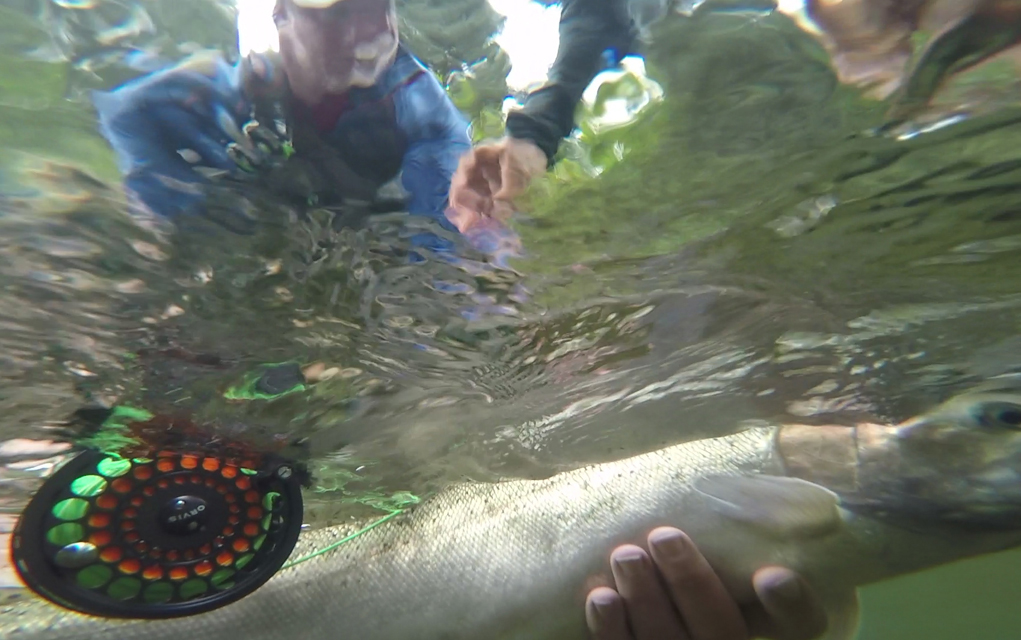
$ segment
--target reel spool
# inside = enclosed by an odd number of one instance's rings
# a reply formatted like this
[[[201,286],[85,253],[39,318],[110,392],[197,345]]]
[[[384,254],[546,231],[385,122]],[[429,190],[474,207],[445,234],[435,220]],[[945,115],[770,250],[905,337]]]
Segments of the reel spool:
[[[256,470],[253,462],[165,452],[150,458],[121,458],[86,449],[47,480],[25,509],[11,538],[12,562],[23,581],[38,595],[57,604],[82,613],[106,617],[158,619],[191,615],[222,607],[253,592],[279,570],[295,546],[303,522],[299,475],[292,466],[277,459]]]

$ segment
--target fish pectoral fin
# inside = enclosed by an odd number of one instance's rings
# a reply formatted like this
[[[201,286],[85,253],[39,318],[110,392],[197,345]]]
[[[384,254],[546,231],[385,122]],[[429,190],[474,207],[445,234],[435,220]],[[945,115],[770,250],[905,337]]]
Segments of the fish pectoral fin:
[[[703,477],[694,483],[695,490],[706,498],[710,508],[728,518],[756,527],[771,536],[784,539],[799,537],[811,537],[836,530],[842,524],[837,495],[825,488],[803,480],[778,476],[755,475],[743,476],[720,476]]]
[[[859,623],[859,603],[857,590],[851,590],[838,595],[825,598],[823,603],[827,614],[827,632],[818,640],[853,640],[857,634]]]

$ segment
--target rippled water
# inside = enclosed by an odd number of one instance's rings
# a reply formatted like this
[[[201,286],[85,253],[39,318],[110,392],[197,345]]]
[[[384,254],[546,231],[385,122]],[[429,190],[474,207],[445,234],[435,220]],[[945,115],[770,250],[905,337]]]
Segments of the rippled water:
[[[961,79],[951,90],[973,98],[961,122],[913,137],[876,134],[888,106],[838,81],[821,46],[785,16],[733,13],[667,21],[646,58],[650,76],[666,95],[628,125],[575,144],[576,160],[536,187],[515,222],[528,254],[502,269],[467,251],[460,261],[406,261],[411,223],[402,215],[298,206],[254,185],[222,184],[209,217],[172,232],[161,224],[129,215],[111,154],[95,127],[84,93],[139,74],[119,46],[128,44],[173,60],[200,46],[234,47],[231,14],[212,0],[84,3],[4,0],[0,5],[0,407],[5,419],[0,429],[0,511],[15,515],[54,460],[14,449],[11,440],[61,438],[67,417],[84,404],[117,402],[194,416],[217,432],[286,447],[309,460],[316,477],[307,515],[314,524],[336,521],[409,492],[420,495],[449,480],[547,476],[559,470],[733,429],[748,420],[835,422],[904,419],[976,380],[1021,368],[1021,124],[1016,69],[1010,59]],[[223,396],[263,364],[282,362],[321,363],[329,378],[303,391],[272,401],[233,401]],[[869,618],[863,637],[920,638],[917,625],[898,631]],[[874,596],[875,610],[919,586]],[[932,628],[924,638],[952,637]]]

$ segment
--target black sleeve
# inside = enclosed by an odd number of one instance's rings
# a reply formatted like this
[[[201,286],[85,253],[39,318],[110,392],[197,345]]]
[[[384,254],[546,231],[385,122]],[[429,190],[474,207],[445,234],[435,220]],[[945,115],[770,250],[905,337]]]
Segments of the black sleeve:
[[[551,166],[561,140],[569,135],[574,127],[574,113],[584,91],[595,76],[606,67],[605,51],[610,50],[617,61],[631,53],[636,40],[635,33],[622,0],[563,0],[559,29],[560,38],[557,58],[551,68],[545,85],[529,95],[522,109],[510,112],[507,119],[507,133],[512,137],[530,140],[543,150]]]

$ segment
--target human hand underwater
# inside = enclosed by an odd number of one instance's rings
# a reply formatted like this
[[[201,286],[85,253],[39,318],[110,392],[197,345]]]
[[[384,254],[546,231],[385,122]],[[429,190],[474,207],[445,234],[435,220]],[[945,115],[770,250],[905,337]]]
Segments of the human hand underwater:
[[[189,209],[201,199],[199,186],[204,180],[193,168],[200,166],[230,172],[238,170],[238,160],[245,157],[255,160],[261,153],[251,135],[241,126],[250,116],[252,91],[284,81],[273,77],[272,67],[261,58],[247,58],[242,65],[231,65],[217,52],[201,52],[171,67],[140,77],[110,91],[93,91],[92,99],[97,111],[101,131],[116,152],[128,190],[158,214],[171,216]],[[193,158],[185,159],[180,150],[191,150]]]
[[[545,172],[547,165],[546,155],[531,141],[507,137],[498,142],[479,145],[463,156],[452,179],[449,195],[450,211],[446,216],[463,234],[487,217],[506,222],[513,211],[513,200],[523,192],[535,177]]]
[[[751,606],[739,607],[705,558],[685,534],[672,527],[659,527],[648,535],[649,553],[636,545],[621,545],[611,554],[611,567],[616,588],[599,587],[589,592],[585,612],[593,640],[748,640],[752,638],[767,638],[771,640],[810,640],[819,636],[827,629],[826,614],[818,597],[802,578],[790,570],[775,566],[762,568],[753,575],[753,586],[759,601]]]

